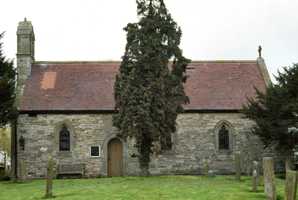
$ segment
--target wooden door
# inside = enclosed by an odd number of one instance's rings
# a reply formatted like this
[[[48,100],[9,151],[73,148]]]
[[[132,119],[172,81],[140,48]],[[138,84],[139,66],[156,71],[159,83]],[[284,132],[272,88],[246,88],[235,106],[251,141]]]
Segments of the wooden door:
[[[112,177],[117,176],[122,176],[123,174],[123,150],[122,143],[119,139],[115,138],[110,141],[108,145],[108,176]]]

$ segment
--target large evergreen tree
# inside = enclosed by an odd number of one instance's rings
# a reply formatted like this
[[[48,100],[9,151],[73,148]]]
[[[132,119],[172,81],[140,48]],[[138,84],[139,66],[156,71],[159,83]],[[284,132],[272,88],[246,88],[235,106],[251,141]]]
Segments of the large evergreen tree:
[[[278,83],[272,85],[267,88],[265,94],[257,90],[257,99],[249,99],[249,104],[244,107],[244,114],[249,118],[255,121],[256,125],[253,129],[254,134],[258,135],[266,146],[275,146],[276,150],[289,156],[292,156],[292,150],[298,143],[298,134],[294,131],[290,131],[292,127],[297,127],[298,125],[298,64],[294,64],[292,67],[284,68],[283,73],[280,72],[276,78]]]
[[[15,93],[15,82],[16,74],[15,70],[13,66],[13,61],[7,60],[3,54],[2,49],[2,44],[0,41],[0,127],[4,126],[15,118],[16,114],[15,107],[14,109]],[[0,33],[0,40],[1,40],[3,36],[3,32],[1,35]]]
[[[163,0],[137,0],[137,8],[139,19],[139,23],[129,23],[125,29],[127,33],[127,42],[125,51],[120,68],[120,72],[117,76],[114,88],[117,114],[115,114],[113,121],[115,126],[119,128],[119,134],[122,138],[135,137],[139,154],[138,158],[143,175],[149,175],[148,171],[150,158],[154,144],[160,144],[162,150],[167,149],[171,147],[171,135],[176,129],[176,122],[177,114],[183,110],[181,106],[189,101],[185,94],[183,84],[186,80],[185,72],[187,65],[191,61],[182,56],[182,51],[179,47],[182,33],[181,30],[168,12]]]

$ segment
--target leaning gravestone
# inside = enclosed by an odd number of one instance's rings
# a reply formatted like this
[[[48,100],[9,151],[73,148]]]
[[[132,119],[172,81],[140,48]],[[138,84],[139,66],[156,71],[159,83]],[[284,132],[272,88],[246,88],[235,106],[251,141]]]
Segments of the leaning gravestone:
[[[287,170],[286,174],[285,191],[285,200],[296,200],[297,183],[297,173],[296,171],[288,170]]]
[[[235,176],[236,180],[240,181],[241,179],[241,154],[238,150],[238,152],[235,152],[235,164],[236,178]]]
[[[267,198],[267,200],[276,200],[276,194],[275,181],[274,166],[274,162],[272,157],[264,157],[263,160],[263,164],[264,182],[264,188],[265,194]]]

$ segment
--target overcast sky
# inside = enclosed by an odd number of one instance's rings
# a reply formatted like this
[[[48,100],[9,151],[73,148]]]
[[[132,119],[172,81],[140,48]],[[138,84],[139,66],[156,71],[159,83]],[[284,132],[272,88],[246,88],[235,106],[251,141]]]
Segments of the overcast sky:
[[[263,45],[263,55],[269,69],[270,74],[275,73],[282,66],[288,66],[298,61],[298,0],[177,0],[164,0],[173,17],[182,28],[183,33],[181,46],[184,52],[185,56],[193,60],[218,60],[257,59],[257,45]],[[16,0],[6,0],[1,2],[0,23],[0,32],[5,31],[4,46],[5,55],[10,58],[15,58],[16,50],[16,31],[18,22],[26,18],[33,22],[36,40],[36,60],[55,60],[120,60],[123,54],[126,41],[123,29],[127,23],[137,21],[135,0],[28,0],[24,1]]]

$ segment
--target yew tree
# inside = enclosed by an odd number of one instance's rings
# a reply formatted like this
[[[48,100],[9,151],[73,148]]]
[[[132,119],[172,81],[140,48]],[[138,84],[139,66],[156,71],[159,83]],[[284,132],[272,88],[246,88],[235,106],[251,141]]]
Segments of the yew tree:
[[[292,157],[293,150],[298,144],[298,134],[297,130],[298,124],[298,64],[294,64],[293,66],[284,68],[283,72],[279,72],[276,78],[277,82],[268,87],[264,93],[257,90],[257,97],[254,99],[250,99],[248,105],[245,106],[243,111],[246,116],[256,122],[256,126],[253,128],[252,132],[262,140],[266,147],[275,147],[276,150],[285,155]]]
[[[16,112],[14,107],[15,95],[15,89],[16,81],[15,83],[16,73],[15,69],[13,66],[13,61],[6,59],[2,51],[2,44],[0,41],[0,127],[3,127],[10,122],[14,120],[16,116]],[[1,35],[0,33],[0,40],[1,40],[3,36],[3,32]]]
[[[125,139],[130,138],[135,138],[139,161],[143,175],[149,175],[149,170],[150,155],[154,151],[165,150],[171,148],[171,134],[176,131],[176,121],[178,113],[183,111],[182,105],[188,102],[188,98],[184,91],[184,84],[186,81],[186,68],[190,60],[186,58],[182,55],[182,51],[179,47],[181,40],[182,31],[178,26],[169,13],[163,0],[137,0],[137,12],[139,21],[136,23],[129,23],[124,30],[127,32],[127,42],[124,54],[118,75],[117,74],[114,90],[116,106],[115,107],[117,112],[114,116],[113,121],[114,125],[119,129],[119,136]],[[162,148],[154,148],[157,146]]]

